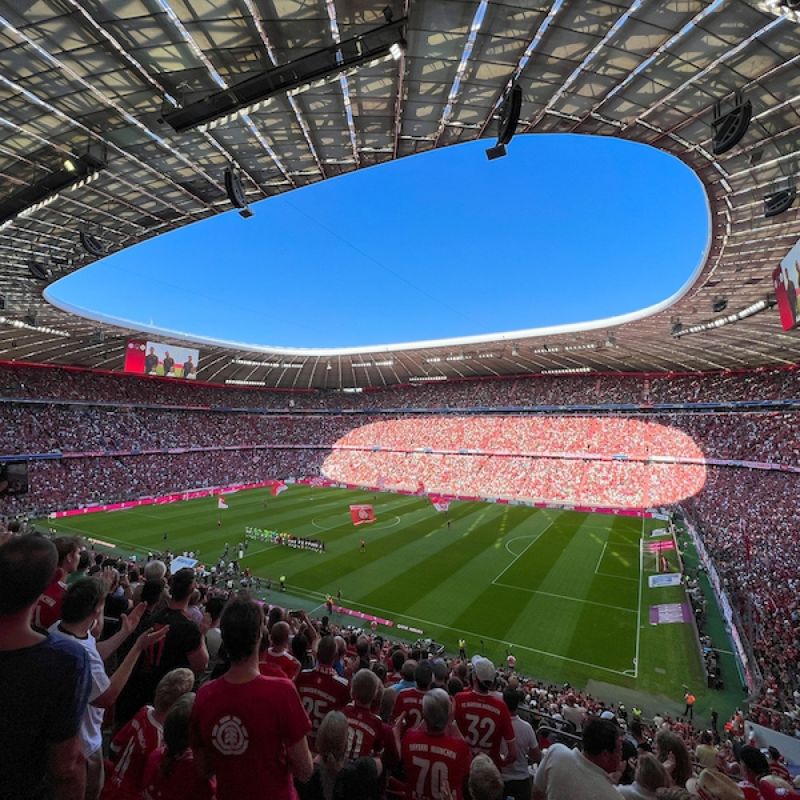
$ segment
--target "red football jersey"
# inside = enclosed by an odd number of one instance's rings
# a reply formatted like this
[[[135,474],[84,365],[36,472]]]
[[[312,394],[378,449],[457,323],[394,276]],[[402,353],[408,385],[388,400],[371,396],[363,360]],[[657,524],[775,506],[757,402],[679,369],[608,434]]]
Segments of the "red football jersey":
[[[298,676],[295,683],[299,693],[303,706],[311,721],[312,727],[309,742],[313,750],[314,740],[320,725],[325,716],[329,711],[338,710],[347,705],[350,700],[349,681],[339,676],[332,668],[321,666],[314,669],[302,671]]]
[[[342,713],[348,718],[348,733],[347,756],[352,759],[369,756],[376,752],[380,752],[383,748],[383,721],[368,709],[351,704],[342,707]]]
[[[407,777],[406,784],[406,800],[438,800],[446,795],[445,791],[449,788],[457,800],[462,800],[464,783],[468,775],[472,758],[469,744],[464,740],[443,734],[432,734],[423,729],[415,729],[407,732],[402,744],[402,759]]]
[[[194,749],[202,748],[211,760],[217,781],[217,800],[295,800],[296,796],[291,775],[287,766],[287,749],[307,735],[311,727],[294,684],[285,679],[259,676],[245,684],[232,684],[223,677],[203,685],[198,691],[191,718],[191,744]]]
[[[150,706],[145,706],[117,733],[111,744],[111,750],[115,757],[115,767],[106,780],[100,800],[139,800],[143,786],[143,778],[148,756],[162,745],[162,726],[154,719],[154,709]]]
[[[501,699],[491,694],[479,694],[472,689],[456,694],[454,704],[454,717],[459,729],[470,745],[473,756],[482,753],[488,754],[499,768],[501,767],[500,748],[501,741],[512,741],[515,737],[511,717],[507,707]]]
[[[397,696],[394,707],[394,715],[395,719],[405,712],[405,718],[404,733],[410,729],[418,727],[422,720],[422,703],[425,692],[415,688],[401,691]]]
[[[33,623],[42,629],[48,630],[53,624],[61,619],[61,610],[64,596],[68,586],[60,580],[54,580],[41,595],[34,610]]]
[[[278,667],[285,675],[290,680],[294,681],[301,670],[301,664],[292,654],[286,651],[276,652],[271,648],[261,653],[259,661],[261,665],[272,665]],[[264,670],[260,668],[263,674]]]
[[[187,749],[185,753],[174,762],[169,775],[164,775],[160,768],[165,756],[165,748],[159,748],[148,756],[143,783],[144,789],[143,794],[137,795],[145,800],[214,800],[214,782],[200,777],[194,762],[191,749]]]

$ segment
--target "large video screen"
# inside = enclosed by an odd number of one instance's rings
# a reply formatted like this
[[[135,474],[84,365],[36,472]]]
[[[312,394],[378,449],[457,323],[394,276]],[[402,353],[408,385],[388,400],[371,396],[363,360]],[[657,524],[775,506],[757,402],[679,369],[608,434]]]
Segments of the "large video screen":
[[[199,358],[199,351],[195,349],[183,348],[158,342],[135,340],[129,340],[125,356],[124,370],[128,372],[177,378],[193,379],[197,377]]]
[[[28,467],[27,462],[22,461],[20,462],[4,462],[0,463],[0,497],[4,496],[19,495],[27,493],[28,489]]]
[[[800,240],[792,248],[773,272],[773,282],[781,323],[784,330],[789,330],[797,327],[800,316],[800,307],[798,306],[800,286]]]

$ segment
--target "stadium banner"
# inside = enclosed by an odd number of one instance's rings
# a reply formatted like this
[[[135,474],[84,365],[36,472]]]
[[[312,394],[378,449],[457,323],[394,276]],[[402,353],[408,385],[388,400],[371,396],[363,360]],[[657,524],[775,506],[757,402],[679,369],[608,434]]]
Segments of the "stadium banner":
[[[648,584],[649,588],[659,588],[677,586],[681,584],[682,577],[681,573],[665,573],[667,574],[650,575],[648,579]]]
[[[199,361],[199,353],[197,349],[180,347],[153,341],[129,340],[126,350],[124,366],[124,371],[134,373],[196,380]]]
[[[394,624],[393,621],[389,620],[345,607],[334,605],[333,610],[334,612],[351,616],[359,619],[393,628]]]
[[[645,550],[649,553],[662,553],[660,552],[675,550],[676,548],[674,539],[668,541],[648,542]]]
[[[351,518],[353,525],[357,526],[374,522],[376,521],[374,509],[372,505],[366,504],[356,504],[349,507]]]
[[[691,607],[689,603],[678,603],[662,604],[650,606],[649,613],[649,619],[650,625],[672,624],[679,623],[687,624],[692,622],[694,618]]]
[[[443,495],[433,494],[429,496],[429,497],[435,510],[442,513],[448,511],[450,504],[450,500],[446,499]]]
[[[230,507],[228,505],[221,496],[218,496],[217,501],[218,499],[217,506],[218,510],[226,510]]]
[[[790,250],[773,272],[772,277],[781,325],[784,330],[790,330],[796,327],[798,323],[798,288],[800,288],[800,240]]]
[[[262,482],[196,489],[155,497],[143,497],[136,500],[106,504],[92,505],[50,513],[47,518],[54,519],[64,518],[92,513],[125,510],[142,506],[167,504],[177,502],[219,495],[221,493],[230,493],[243,490],[263,488],[273,485],[274,480]]]
[[[668,530],[664,528],[659,528],[651,531],[650,533],[650,537],[653,538],[659,537],[666,536],[670,535]]]

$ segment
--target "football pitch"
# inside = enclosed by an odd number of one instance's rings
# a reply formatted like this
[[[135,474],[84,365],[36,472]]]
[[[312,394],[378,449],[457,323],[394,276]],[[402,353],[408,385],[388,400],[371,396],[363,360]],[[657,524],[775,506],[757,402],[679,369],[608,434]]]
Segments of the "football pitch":
[[[482,652],[500,664],[510,651],[516,657],[518,669],[537,678],[576,685],[611,684],[677,702],[683,697],[683,684],[690,684],[698,697],[706,693],[693,624],[649,625],[649,606],[684,601],[683,587],[648,588],[648,576],[657,573],[656,555],[642,550],[663,522],[558,510],[454,501],[447,514],[436,512],[428,498],[332,488],[293,486],[276,498],[264,489],[226,495],[229,509],[218,511],[216,497],[47,521],[48,526],[114,545],[126,556],[164,549],[164,533],[171,552],[196,551],[205,564],[215,564],[227,542],[233,551],[249,526],[324,540],[327,552],[301,551],[251,540],[242,565],[277,585],[279,575],[287,576],[286,596],[273,589],[266,599],[285,605],[301,605],[324,614],[324,596],[341,592],[341,605],[419,630],[456,652],[458,639],[466,639],[468,654]],[[352,503],[372,503],[377,522],[354,528],[347,507]],[[420,635],[381,627],[379,632],[413,639]],[[336,622],[363,625],[356,617],[336,614]],[[671,568],[677,570],[677,552],[665,552]]]

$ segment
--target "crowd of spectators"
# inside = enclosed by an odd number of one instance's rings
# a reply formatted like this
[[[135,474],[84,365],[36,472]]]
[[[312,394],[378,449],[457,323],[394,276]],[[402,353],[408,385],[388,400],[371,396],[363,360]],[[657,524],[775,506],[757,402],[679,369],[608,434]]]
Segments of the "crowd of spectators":
[[[800,735],[800,553],[796,545],[797,532],[800,528],[800,507],[797,502],[798,480],[794,475],[752,470],[710,469],[704,491],[682,504],[687,518],[699,527],[703,542],[738,615],[753,649],[757,666],[764,680],[761,696],[757,698],[759,722]]]
[[[550,376],[540,375],[478,380],[458,380],[369,389],[356,393],[327,390],[286,391],[206,384],[198,383],[159,378],[95,372],[77,369],[5,365],[0,368],[0,397],[187,406],[286,409],[442,408],[463,408],[507,406],[686,403],[751,400],[778,400],[800,397],[800,371],[793,369],[762,369],[745,372],[719,372],[696,374],[619,375],[615,374]]]
[[[663,413],[642,415],[559,415],[551,414],[454,416],[450,415],[355,416],[334,414],[276,415],[223,411],[174,410],[21,403],[0,403],[0,454],[163,451],[176,448],[209,448],[227,446],[301,445],[323,447],[338,445],[391,449],[477,450],[482,452],[599,454],[646,458],[653,456],[759,461],[797,466],[800,456],[800,442],[792,435],[796,414],[792,412]]]
[[[221,451],[200,451],[181,454],[59,459],[29,462],[28,494],[4,497],[3,513],[9,516],[46,514],[56,510],[78,508],[87,505],[151,497],[202,487],[254,482],[277,476],[299,476],[318,473],[319,469],[319,450],[266,450],[240,449]]]
[[[657,713],[645,718],[641,709],[606,702],[570,686],[541,683],[518,673],[512,654],[499,669],[480,653],[467,653],[463,641],[457,656],[389,640],[373,630],[351,628],[341,616],[319,618],[258,602],[248,592],[220,590],[192,568],[172,572],[161,553],[136,564],[84,549],[79,538],[5,534],[0,537],[0,658],[5,678],[0,684],[0,736],[6,758],[0,777],[0,797],[27,800],[44,797],[96,800],[295,800],[400,800],[531,800],[650,798],[798,798],[782,755],[749,746],[741,717],[721,731],[713,714],[707,727],[694,719]]]
[[[800,557],[793,543],[799,524],[797,477],[776,471],[630,460],[662,456],[748,460],[797,466],[800,446],[793,412],[655,413],[637,416],[526,415],[503,416],[292,414],[299,409],[423,407],[627,402],[642,403],[780,399],[799,396],[800,371],[778,370],[675,377],[573,376],[403,387],[353,395],[251,391],[77,371],[4,366],[0,371],[0,397],[18,400],[0,403],[0,453],[158,451],[164,454],[64,458],[29,462],[29,494],[4,498],[3,513],[11,516],[182,491],[196,487],[323,473],[334,480],[402,489],[477,496],[523,498],[568,504],[627,506],[680,505],[699,530],[751,642],[765,684],[758,705],[760,722],[800,732],[800,677],[798,673],[800,622]],[[278,415],[207,410],[200,406],[270,408],[284,412]],[[571,458],[532,458],[519,453],[568,452]],[[425,452],[426,448],[479,452],[452,456]],[[62,400],[103,401],[107,406],[62,404]],[[125,408],[124,403],[152,404],[161,408]],[[586,460],[587,454],[619,458],[608,461]],[[165,451],[185,447],[199,449],[185,454]],[[50,403],[21,402],[20,398],[57,401]],[[336,443],[362,449],[332,449]]]

